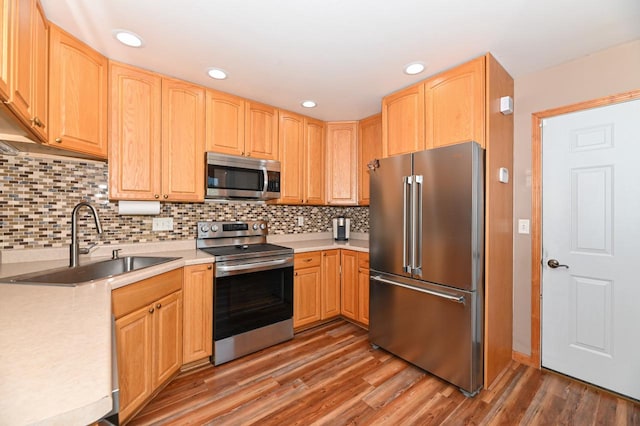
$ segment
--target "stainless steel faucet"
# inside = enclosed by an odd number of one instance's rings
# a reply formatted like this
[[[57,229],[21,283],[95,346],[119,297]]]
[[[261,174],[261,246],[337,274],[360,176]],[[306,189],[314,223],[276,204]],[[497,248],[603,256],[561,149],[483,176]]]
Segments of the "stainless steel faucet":
[[[71,225],[72,240],[70,246],[70,267],[76,267],[79,262],[79,255],[80,253],[79,244],[77,240],[77,229],[78,211],[83,207],[89,208],[92,213],[94,217],[96,228],[98,233],[102,234],[103,231],[100,222],[98,213],[94,206],[93,206],[87,202],[79,202],[74,208],[72,212],[72,216]]]

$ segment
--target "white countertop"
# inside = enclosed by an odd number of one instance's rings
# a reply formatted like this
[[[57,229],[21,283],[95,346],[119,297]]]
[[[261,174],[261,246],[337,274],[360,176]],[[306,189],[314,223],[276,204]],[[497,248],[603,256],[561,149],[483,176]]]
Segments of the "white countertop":
[[[189,265],[213,262],[213,257],[197,249],[193,240],[185,241],[138,244],[98,247],[90,256],[81,256],[81,264],[110,258],[111,249],[122,248],[119,256],[136,255],[175,257],[180,259],[126,274],[73,287],[34,285],[0,284],[0,425],[44,424],[51,425],[84,425],[100,419],[111,410],[111,290],[178,268]],[[55,249],[13,250],[1,252],[0,278],[68,266],[68,247]],[[295,253],[342,248],[368,252],[367,234],[355,234],[348,242],[335,242],[329,233],[268,236],[268,242],[293,248]]]
[[[179,247],[177,251],[147,252],[143,254],[182,258],[164,264],[74,287],[8,284],[0,284],[0,425],[46,424],[51,425],[85,425],[100,419],[112,409],[111,386],[111,290],[186,265],[213,262],[213,257],[201,251]],[[68,265],[66,259],[35,262],[21,262],[0,264],[0,277],[4,277]],[[25,250],[20,256],[27,258],[46,258]],[[133,250],[123,250],[122,256],[133,254]],[[103,259],[99,256],[90,258],[91,262]],[[195,245],[191,240],[190,247]]]

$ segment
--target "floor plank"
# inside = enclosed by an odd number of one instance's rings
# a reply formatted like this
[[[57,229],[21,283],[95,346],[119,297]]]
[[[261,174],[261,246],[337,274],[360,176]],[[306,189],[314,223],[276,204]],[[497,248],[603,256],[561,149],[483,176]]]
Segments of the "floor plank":
[[[514,362],[489,390],[484,390],[474,398],[466,398],[452,385],[380,349],[374,349],[369,345],[366,331],[348,322],[339,320],[298,334],[293,340],[216,367],[208,366],[181,374],[164,389],[131,421],[131,425],[365,425],[485,425],[640,425],[640,404],[550,372],[542,371]]]

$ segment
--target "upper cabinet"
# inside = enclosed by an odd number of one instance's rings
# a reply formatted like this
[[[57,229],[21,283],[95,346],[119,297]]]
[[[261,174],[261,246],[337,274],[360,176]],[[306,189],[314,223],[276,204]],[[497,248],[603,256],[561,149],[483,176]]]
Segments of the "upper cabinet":
[[[245,101],[243,98],[212,90],[207,90],[206,95],[206,150],[231,155],[243,155],[245,151]]]
[[[324,158],[325,154],[324,131],[324,122],[281,110],[279,114],[279,149],[281,165],[281,194],[280,203],[289,204],[324,204]]]
[[[159,75],[126,65],[112,63],[110,67],[111,80],[109,162],[110,199],[177,201],[202,201],[204,197],[204,119],[205,97],[203,88],[172,79],[164,79]]]
[[[326,159],[327,181],[327,203],[331,205],[357,205],[357,133],[358,123],[354,121],[346,121],[344,122],[333,122],[327,123],[327,155]]]
[[[246,101],[245,112],[245,150],[243,155],[264,159],[278,160],[278,112],[276,108],[266,105],[251,101]]]
[[[382,118],[380,113],[359,121],[358,144],[358,205],[369,205],[370,195],[370,171],[367,164],[374,159],[382,157]]]
[[[108,62],[105,57],[54,25],[52,25],[50,31],[49,113],[50,117],[49,144],[68,150],[89,154],[101,158],[107,158],[107,115],[108,81]]]
[[[463,64],[384,98],[382,103],[383,107],[383,156],[385,157],[464,142],[473,140],[486,147],[485,125],[486,121],[485,107],[486,103],[485,91],[488,84],[485,69],[488,60],[486,55]]]
[[[0,101],[5,102],[8,98],[9,91],[10,55],[10,41],[11,15],[11,5],[14,0],[0,0]]]
[[[485,147],[484,122],[485,90],[485,57],[483,56],[440,74],[430,79],[425,82],[426,147],[431,148],[449,145],[473,140]]]
[[[383,98],[382,104],[383,157],[386,157],[413,152],[425,149],[425,113],[424,84],[417,84]]]
[[[5,102],[25,127],[30,129],[41,141],[46,141],[48,132],[48,107],[47,103],[48,89],[48,23],[39,2],[35,0],[14,0],[3,2],[2,47],[9,49],[3,52],[2,76],[4,84],[8,83],[7,98]],[[8,34],[8,42],[3,38]],[[6,18],[7,12],[9,17],[7,22]]]

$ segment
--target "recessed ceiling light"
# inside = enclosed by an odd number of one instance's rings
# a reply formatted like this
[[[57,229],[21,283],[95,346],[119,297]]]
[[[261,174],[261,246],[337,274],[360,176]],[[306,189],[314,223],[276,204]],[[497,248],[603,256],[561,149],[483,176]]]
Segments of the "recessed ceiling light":
[[[208,74],[211,78],[215,79],[220,80],[226,79],[228,75],[225,71],[218,68],[212,68],[208,70]]]
[[[134,33],[130,31],[124,30],[114,30],[113,33],[117,40],[126,45],[130,47],[140,47],[143,45],[143,41],[141,37]]]
[[[425,69],[425,65],[421,62],[412,62],[414,63],[407,64],[404,68],[404,72],[409,75],[413,75],[418,74],[424,71]]]
[[[302,102],[301,105],[306,108],[313,108],[317,106],[316,102],[312,100],[306,100]]]

